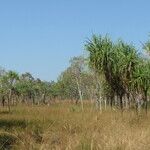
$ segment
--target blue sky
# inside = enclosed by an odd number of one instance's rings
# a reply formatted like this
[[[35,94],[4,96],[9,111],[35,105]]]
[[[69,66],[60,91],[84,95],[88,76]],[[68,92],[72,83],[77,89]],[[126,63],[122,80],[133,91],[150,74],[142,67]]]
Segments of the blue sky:
[[[80,55],[85,53],[84,49],[84,45],[87,38],[90,38],[93,33],[104,35],[108,33],[114,40],[121,38],[128,42],[135,44],[140,49],[140,42],[146,41],[150,32],[150,1],[148,0],[4,0],[0,2],[0,65],[8,70],[14,70],[20,73],[25,72],[31,72],[36,77],[38,77],[44,80],[56,80],[58,76],[69,64],[69,60],[71,57]]]

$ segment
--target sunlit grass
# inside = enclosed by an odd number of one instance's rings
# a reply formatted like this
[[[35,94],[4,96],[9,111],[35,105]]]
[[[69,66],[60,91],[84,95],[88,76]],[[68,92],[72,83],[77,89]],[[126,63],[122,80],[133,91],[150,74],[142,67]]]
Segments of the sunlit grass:
[[[85,104],[84,108],[85,108],[84,112],[81,111],[80,105],[76,106],[75,104],[63,102],[64,103],[58,103],[48,106],[19,106],[13,107],[10,114],[8,113],[6,108],[1,108],[0,113],[0,149],[35,150],[33,149],[42,150],[46,150],[55,149],[61,150],[65,149],[70,150],[74,149],[93,150],[97,149],[104,150],[125,150],[123,149],[132,150],[150,150],[150,116],[148,113],[147,117],[143,111],[138,117],[134,110],[126,111],[122,114],[121,114],[120,110],[114,109],[112,110],[109,108],[101,113],[88,104]]]

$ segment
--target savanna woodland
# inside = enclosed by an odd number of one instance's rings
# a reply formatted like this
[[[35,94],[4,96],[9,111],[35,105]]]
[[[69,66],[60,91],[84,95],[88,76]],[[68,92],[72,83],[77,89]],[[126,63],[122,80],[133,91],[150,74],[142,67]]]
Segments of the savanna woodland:
[[[64,150],[80,149],[87,150],[143,150],[150,150],[150,116],[149,112],[150,84],[150,40],[142,44],[141,43],[142,49],[137,49],[134,45],[127,43],[122,40],[114,41],[107,36],[102,36],[94,35],[85,42],[85,55],[71,58],[69,67],[61,73],[57,81],[46,82],[34,77],[28,72],[20,74],[14,71],[8,71],[2,68],[1,67],[0,74],[0,149],[36,150],[51,150],[49,149]]]

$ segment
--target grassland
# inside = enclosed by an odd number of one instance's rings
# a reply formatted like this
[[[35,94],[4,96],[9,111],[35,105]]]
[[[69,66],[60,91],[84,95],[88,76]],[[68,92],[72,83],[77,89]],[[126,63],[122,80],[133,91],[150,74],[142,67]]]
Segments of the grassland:
[[[143,111],[139,116],[133,111],[124,111],[123,115],[119,110],[110,110],[109,108],[101,113],[97,111],[89,104],[85,104],[85,108],[84,112],[81,112],[80,107],[70,103],[62,102],[64,103],[57,103],[50,106],[19,106],[13,107],[11,113],[7,113],[6,108],[0,108],[0,149],[31,150],[49,150],[53,149],[60,150],[150,150],[150,115],[145,115]]]

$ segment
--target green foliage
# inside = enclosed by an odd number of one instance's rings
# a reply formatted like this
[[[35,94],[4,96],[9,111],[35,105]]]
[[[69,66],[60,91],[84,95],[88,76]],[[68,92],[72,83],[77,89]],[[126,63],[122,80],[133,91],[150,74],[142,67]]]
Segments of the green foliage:
[[[35,78],[28,72],[20,75],[13,71],[6,71],[0,67],[0,97],[4,105],[6,103],[9,105],[15,104],[19,102],[22,102],[30,104],[48,104],[53,99],[60,99],[62,100],[67,99],[76,100],[77,103],[79,99],[82,104],[82,100],[90,100],[94,99],[99,100],[103,98],[109,101],[108,99],[112,99],[116,96],[118,101],[120,98],[120,104],[123,108],[123,103],[122,99],[128,97],[128,103],[132,99],[137,100],[136,95],[142,95],[142,99],[145,101],[148,101],[150,90],[149,86],[150,84],[150,64],[149,55],[145,56],[138,54],[137,50],[134,46],[123,41],[119,40],[115,42],[107,36],[101,36],[93,35],[91,39],[86,42],[85,48],[88,53],[88,59],[82,56],[74,57],[70,60],[70,65],[60,75],[57,81],[48,82],[40,80]],[[143,46],[143,50],[149,51],[150,47],[150,43],[148,40]]]
[[[105,37],[93,35],[92,39],[86,42],[88,43],[84,46],[89,53],[89,64],[92,69],[97,73],[100,75],[104,75],[104,78],[110,88],[111,88],[110,93],[113,91],[114,93],[120,97],[121,107],[123,107],[122,101],[122,97],[126,94],[130,95],[129,94],[134,91],[132,84],[132,83],[136,83],[138,87],[140,87],[140,92],[143,92],[148,91],[149,81],[149,64],[146,59],[147,58],[143,58],[144,60],[145,61],[141,61],[141,57],[138,55],[136,50],[133,46],[126,43],[121,40],[117,42],[113,42],[111,39],[106,36]],[[146,44],[146,49],[150,48],[149,47],[148,41]],[[141,91],[142,88],[143,91]],[[146,93],[145,96],[147,95]]]

